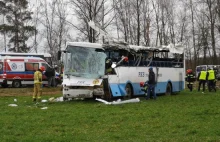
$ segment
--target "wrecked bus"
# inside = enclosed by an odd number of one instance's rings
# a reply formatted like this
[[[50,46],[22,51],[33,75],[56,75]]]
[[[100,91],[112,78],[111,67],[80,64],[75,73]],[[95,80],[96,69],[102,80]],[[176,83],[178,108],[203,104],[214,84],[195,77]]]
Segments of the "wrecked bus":
[[[64,100],[70,98],[84,98],[101,97],[110,100],[117,97],[126,97],[131,98],[140,95],[145,95],[139,84],[148,80],[148,70],[149,66],[153,67],[156,77],[157,84],[155,90],[156,94],[170,94],[174,92],[178,92],[184,89],[185,64],[184,61],[184,51],[183,46],[179,45],[176,46],[172,45],[157,47],[149,47],[130,45],[123,43],[100,44],[96,43],[74,42],[68,42],[65,50],[59,53],[59,58],[60,56],[64,65],[63,82],[63,96]],[[106,63],[110,60],[111,62],[111,72],[106,72],[109,68]]]
[[[104,94],[102,87],[102,77],[104,76],[105,72],[105,64],[106,54],[105,54],[101,44],[95,43],[72,42],[71,42],[68,42],[64,51],[60,52],[59,53],[59,58],[61,57],[62,62],[64,66],[63,75],[63,96],[64,100],[68,99],[69,98],[91,98],[95,96],[103,96]]]

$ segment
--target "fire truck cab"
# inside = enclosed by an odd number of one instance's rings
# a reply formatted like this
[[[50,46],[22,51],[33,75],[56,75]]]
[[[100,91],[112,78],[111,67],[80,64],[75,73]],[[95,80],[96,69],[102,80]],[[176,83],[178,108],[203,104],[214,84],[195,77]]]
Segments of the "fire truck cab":
[[[6,87],[11,86],[17,88],[18,88],[24,85],[33,85],[34,83],[34,72],[39,69],[40,66],[44,66],[46,70],[50,66],[45,60],[39,57],[21,57],[3,56],[5,57],[0,57],[0,84],[2,87]],[[45,75],[43,75],[43,84],[49,84]]]

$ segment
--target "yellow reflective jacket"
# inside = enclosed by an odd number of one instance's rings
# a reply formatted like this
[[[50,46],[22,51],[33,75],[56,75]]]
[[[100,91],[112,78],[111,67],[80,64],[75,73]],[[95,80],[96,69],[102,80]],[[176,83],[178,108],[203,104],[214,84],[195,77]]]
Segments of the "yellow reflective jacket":
[[[206,75],[207,75],[206,71],[201,71],[200,74],[199,80],[206,80]]]
[[[42,73],[40,71],[36,71],[34,74],[34,83],[38,83],[42,84]]]
[[[215,79],[215,75],[214,70],[209,70],[208,73],[209,73],[208,78],[208,80],[214,80]]]

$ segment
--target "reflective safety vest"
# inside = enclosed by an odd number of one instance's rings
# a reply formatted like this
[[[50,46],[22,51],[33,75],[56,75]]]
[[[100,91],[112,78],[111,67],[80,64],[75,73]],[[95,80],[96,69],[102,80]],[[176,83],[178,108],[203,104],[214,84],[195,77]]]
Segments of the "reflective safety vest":
[[[214,80],[215,79],[215,75],[214,70],[209,70],[208,73],[209,73],[208,78],[208,80]]]
[[[36,71],[34,74],[34,83],[41,83],[42,85],[42,73],[40,71]]]
[[[200,74],[199,80],[206,80],[206,73],[207,75],[206,71],[201,71]]]

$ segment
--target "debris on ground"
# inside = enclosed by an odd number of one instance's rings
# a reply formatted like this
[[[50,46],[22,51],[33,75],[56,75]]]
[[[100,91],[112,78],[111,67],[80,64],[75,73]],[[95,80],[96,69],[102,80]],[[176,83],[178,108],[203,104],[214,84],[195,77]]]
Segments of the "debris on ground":
[[[44,109],[48,109],[48,107],[42,107],[41,109],[46,110]]]
[[[40,102],[49,102],[47,100],[43,100]]]
[[[109,102],[102,99],[100,99],[96,98],[96,100],[104,103],[105,104],[111,104],[115,105],[120,104],[131,103],[135,103],[140,102],[140,99],[138,98],[132,99],[121,101],[121,99],[116,100],[118,101]]]
[[[63,97],[57,97],[59,98],[52,97],[47,100],[50,102],[63,102],[63,100],[64,102]]]
[[[10,104],[7,106],[17,107],[19,105],[15,104]]]

